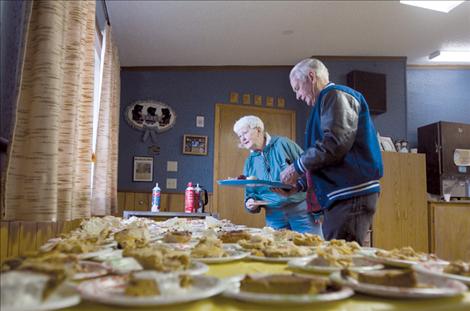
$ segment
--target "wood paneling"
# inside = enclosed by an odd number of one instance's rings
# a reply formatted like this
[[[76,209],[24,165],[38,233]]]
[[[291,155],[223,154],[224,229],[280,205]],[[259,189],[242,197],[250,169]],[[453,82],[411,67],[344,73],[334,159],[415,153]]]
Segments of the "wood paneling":
[[[81,223],[81,219],[77,219],[72,221],[60,222],[44,222],[22,221],[8,221],[4,220],[0,221],[0,262],[3,262],[7,258],[26,254],[35,251],[50,238],[58,236],[63,233],[69,232],[78,227]]]
[[[0,221],[0,262],[3,262],[4,259],[8,257],[9,227],[9,222],[5,221]]]
[[[265,226],[264,208],[260,214],[250,214],[244,211],[244,194],[243,189],[230,187],[220,187],[216,181],[220,179],[225,179],[230,176],[237,176],[242,173],[245,160],[250,151],[238,148],[239,141],[233,131],[233,125],[240,118],[246,115],[255,115],[259,117],[263,120],[266,131],[271,135],[275,135],[284,136],[295,140],[295,112],[291,110],[255,107],[242,105],[216,104],[216,111],[214,132],[214,199],[215,207],[221,218],[228,219],[236,224],[242,224],[252,227],[261,227]]]
[[[37,249],[37,243],[36,245],[37,237],[37,222],[29,221],[21,221],[19,228],[20,233],[19,234],[20,238],[19,239],[18,254],[23,255],[29,252],[33,251]]]
[[[430,251],[434,253],[439,257],[448,260],[461,260],[470,261],[470,203],[436,202],[429,203],[430,221],[430,232],[431,240]]]
[[[428,252],[428,216],[426,186],[425,155],[421,154],[388,152],[383,152],[384,172],[384,176],[380,181],[382,190],[377,207],[377,211],[374,218],[373,229],[373,246],[388,249],[396,248],[406,246],[411,246],[416,250]]]

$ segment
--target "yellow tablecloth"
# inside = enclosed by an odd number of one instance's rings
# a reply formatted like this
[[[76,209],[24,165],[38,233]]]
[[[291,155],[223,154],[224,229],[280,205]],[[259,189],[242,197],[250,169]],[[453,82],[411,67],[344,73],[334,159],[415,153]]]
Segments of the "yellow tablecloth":
[[[302,305],[267,305],[248,303],[226,298],[219,296],[195,302],[169,306],[158,306],[146,308],[144,310],[173,311],[181,310],[200,311],[212,311],[225,310],[229,311],[262,310],[270,311],[275,310],[310,310],[343,311],[398,310],[439,311],[470,311],[470,291],[467,291],[463,296],[452,298],[417,300],[407,300],[387,299],[356,294],[348,299],[336,302],[310,304]],[[247,273],[274,272],[289,272],[285,264],[257,262],[247,260],[224,264],[211,264],[208,275],[215,276],[222,278]],[[124,309],[131,310],[131,308],[119,308],[115,306],[108,306],[86,301],[82,301],[79,305],[63,310],[86,311],[103,311]]]

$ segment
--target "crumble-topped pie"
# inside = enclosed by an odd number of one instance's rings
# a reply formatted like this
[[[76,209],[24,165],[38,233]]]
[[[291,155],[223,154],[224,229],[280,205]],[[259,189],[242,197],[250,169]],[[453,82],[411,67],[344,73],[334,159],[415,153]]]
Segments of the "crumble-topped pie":
[[[251,238],[251,234],[243,230],[234,230],[232,231],[226,231],[219,233],[219,239],[224,243],[236,243],[241,240],[248,240]]]
[[[188,268],[190,264],[190,260],[189,256],[187,252],[180,251],[176,251],[166,247],[150,246],[152,247],[136,248],[126,248],[123,252],[123,256],[133,257],[141,264],[144,269],[148,269],[166,272],[181,270],[184,270]]]
[[[122,248],[128,248],[143,247],[147,245],[150,240],[150,235],[149,231],[147,227],[131,227],[133,228],[128,228],[115,233],[114,238]]]
[[[460,260],[449,263],[443,270],[444,273],[447,273],[470,277],[470,263],[465,262],[461,260]]]
[[[169,231],[164,235],[163,240],[164,242],[169,243],[186,243],[190,241],[192,236],[192,233],[188,231]]]
[[[191,251],[191,256],[195,258],[206,258],[223,257],[227,257],[227,252],[224,250],[222,241],[216,238],[210,237],[203,237],[198,243]]]

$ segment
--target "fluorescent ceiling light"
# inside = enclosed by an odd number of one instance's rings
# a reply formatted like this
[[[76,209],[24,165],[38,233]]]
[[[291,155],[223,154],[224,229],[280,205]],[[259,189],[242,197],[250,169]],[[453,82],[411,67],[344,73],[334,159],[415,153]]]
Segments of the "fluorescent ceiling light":
[[[400,3],[414,6],[433,10],[447,13],[465,1],[400,1]]]
[[[430,61],[441,62],[469,62],[470,64],[470,51],[437,51],[432,53],[429,57]]]

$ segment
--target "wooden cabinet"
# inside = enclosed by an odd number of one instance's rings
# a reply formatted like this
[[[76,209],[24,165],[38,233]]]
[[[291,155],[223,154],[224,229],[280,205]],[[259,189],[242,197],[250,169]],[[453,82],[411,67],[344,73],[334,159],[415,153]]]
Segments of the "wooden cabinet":
[[[372,229],[372,246],[387,249],[397,248],[405,246],[410,246],[419,251],[429,252],[428,237],[428,215],[426,185],[425,155],[421,154],[388,152],[383,152],[384,172],[384,176],[380,181],[382,190],[379,199]]]
[[[460,260],[470,261],[470,202],[429,202],[430,234],[430,252],[434,253],[439,257],[448,260]]]

